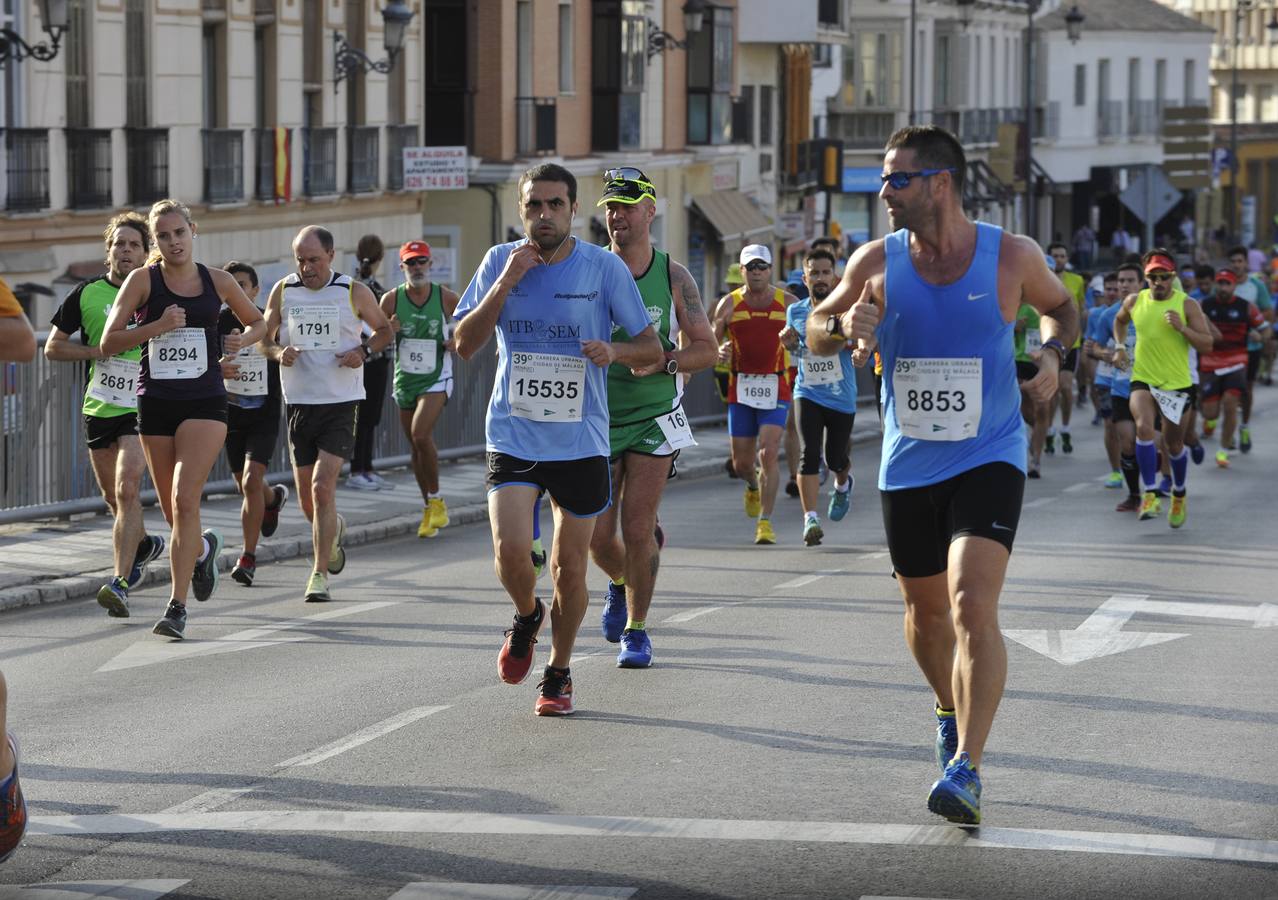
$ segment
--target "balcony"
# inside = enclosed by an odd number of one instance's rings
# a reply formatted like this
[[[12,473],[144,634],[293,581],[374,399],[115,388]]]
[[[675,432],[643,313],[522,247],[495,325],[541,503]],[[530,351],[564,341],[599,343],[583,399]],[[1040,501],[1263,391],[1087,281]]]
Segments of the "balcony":
[[[843,141],[846,149],[881,149],[897,127],[897,114],[893,112],[862,112],[851,114],[839,115],[830,119],[830,136]]]
[[[1123,101],[1101,101],[1098,106],[1097,134],[1101,140],[1113,141],[1123,134]]]
[[[256,200],[272,201],[276,199],[276,167],[275,128],[255,129],[254,135],[256,154],[254,170],[254,196]],[[286,135],[291,134],[291,129],[285,129]]]
[[[929,121],[933,124],[945,129],[957,137],[961,130],[961,112],[957,110],[936,110],[929,112],[925,112],[919,115],[919,122]]]
[[[404,178],[403,167],[403,154],[405,148],[419,146],[418,125],[392,125],[387,127],[387,190],[402,190]]]
[[[1060,101],[1050,101],[1044,106],[1034,108],[1034,126],[1033,137],[1037,139],[1054,141],[1060,137]]]
[[[379,188],[379,144],[380,128],[376,126],[353,126],[348,129],[348,191],[352,193],[365,193],[375,191]]]
[[[517,130],[516,135],[516,151],[518,156],[551,155],[556,152],[557,124],[557,114],[556,99],[552,97],[516,97]]]
[[[204,195],[209,204],[241,202],[244,198],[243,131],[232,129],[205,129],[203,133],[204,155]]]
[[[6,191],[4,208],[11,212],[26,212],[46,209],[49,205],[49,142],[47,129],[7,129],[4,133]]]
[[[1016,124],[1024,122],[1024,110],[1020,107],[1006,107],[1002,108],[963,110],[960,114],[960,128],[958,136],[965,145],[974,144],[997,144],[999,124]]]
[[[112,206],[112,178],[111,133],[109,129],[75,129],[69,128],[65,131],[67,147],[68,205],[71,209],[93,209],[108,208]]]
[[[337,151],[338,129],[334,127],[302,129],[304,169],[304,193],[311,197],[337,194]]]
[[[1151,137],[1160,133],[1161,129],[1160,123],[1161,113],[1157,101],[1153,100],[1135,100],[1129,102],[1129,107],[1127,119],[1127,135],[1134,137],[1140,136]]]
[[[128,159],[128,196],[130,205],[145,205],[167,197],[169,193],[168,170],[168,130],[163,128],[125,128]]]

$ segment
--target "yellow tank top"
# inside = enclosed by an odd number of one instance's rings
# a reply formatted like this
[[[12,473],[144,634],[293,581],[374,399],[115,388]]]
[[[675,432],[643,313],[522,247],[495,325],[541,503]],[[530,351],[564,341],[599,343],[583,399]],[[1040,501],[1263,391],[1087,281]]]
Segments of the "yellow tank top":
[[[1184,322],[1186,294],[1176,290],[1167,301],[1155,301],[1149,289],[1139,292],[1131,313],[1132,322],[1136,330],[1137,338],[1131,380],[1167,390],[1180,390],[1188,388],[1192,382],[1189,366],[1189,343],[1186,337],[1166,322],[1165,312],[1176,311]]]

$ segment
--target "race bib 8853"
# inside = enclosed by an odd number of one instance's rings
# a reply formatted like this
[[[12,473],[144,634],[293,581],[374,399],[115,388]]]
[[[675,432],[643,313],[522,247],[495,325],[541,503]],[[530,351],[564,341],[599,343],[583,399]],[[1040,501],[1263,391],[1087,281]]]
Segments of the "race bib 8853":
[[[903,436],[922,440],[941,441],[959,441],[975,437],[979,429],[982,399],[982,360],[978,358],[901,358],[896,361],[893,373],[894,408],[899,430]]]

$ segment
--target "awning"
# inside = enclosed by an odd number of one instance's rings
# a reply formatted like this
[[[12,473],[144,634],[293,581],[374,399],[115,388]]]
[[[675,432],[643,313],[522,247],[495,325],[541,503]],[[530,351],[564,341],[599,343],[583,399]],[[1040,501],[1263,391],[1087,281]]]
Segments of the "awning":
[[[774,225],[746,195],[737,190],[726,190],[693,197],[692,204],[717,232],[725,245],[753,243],[771,243]]]

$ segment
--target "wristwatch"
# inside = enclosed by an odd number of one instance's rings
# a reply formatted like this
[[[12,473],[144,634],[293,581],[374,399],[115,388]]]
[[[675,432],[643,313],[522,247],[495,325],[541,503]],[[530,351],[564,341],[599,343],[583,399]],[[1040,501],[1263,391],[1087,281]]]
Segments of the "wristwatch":
[[[666,374],[674,376],[678,371],[679,367],[678,361],[672,352],[666,352],[664,370]]]
[[[361,347],[363,358],[365,362],[369,361],[373,355],[369,348],[367,344],[361,342]]]
[[[826,322],[826,333],[830,336],[844,336],[841,325],[841,317],[837,315],[830,315]]]

